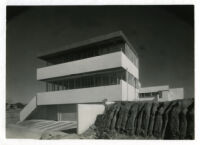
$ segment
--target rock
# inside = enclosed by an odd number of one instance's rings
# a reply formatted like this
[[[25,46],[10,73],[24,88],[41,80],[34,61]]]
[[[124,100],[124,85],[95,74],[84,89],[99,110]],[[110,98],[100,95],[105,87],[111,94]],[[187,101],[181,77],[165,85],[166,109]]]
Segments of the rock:
[[[124,115],[126,112],[126,103],[124,102],[122,102],[120,107],[119,116],[117,120],[116,128],[118,132],[121,130],[121,127]]]
[[[185,100],[180,100],[182,109],[183,109],[187,108],[194,103],[194,99],[183,99]]]
[[[160,105],[156,114],[154,127],[153,131],[153,135],[158,138],[161,136],[162,127],[163,123],[163,119],[162,116],[164,112],[165,108],[164,109],[164,104],[163,103],[161,104]]]
[[[194,139],[194,103],[191,103],[193,104],[188,107],[187,120],[187,124],[188,122],[187,126],[186,139]]]
[[[149,137],[153,136],[153,130],[155,119],[155,115],[157,111],[158,106],[159,106],[158,102],[154,102],[152,105],[151,113],[150,114],[150,118],[148,132],[148,136],[151,136]]]
[[[180,100],[165,102],[154,102],[150,101],[142,102],[120,102],[110,105],[106,110],[103,115],[98,115],[95,124],[96,128],[94,129],[96,133],[96,138],[109,139],[113,139],[119,136],[123,138],[133,138],[144,137],[150,139],[154,138],[155,139],[194,139],[194,99],[186,99],[184,100]],[[127,137],[127,132],[131,136]],[[93,138],[94,134],[90,137]]]
[[[113,117],[112,122],[110,127],[111,131],[114,131],[115,129],[117,119],[120,108],[120,103],[116,103],[115,111]]]
[[[49,132],[45,132],[42,134],[40,139],[44,140],[45,138],[46,140],[53,139],[59,139],[64,138],[62,137],[69,135],[67,133],[59,132],[55,132],[51,131]]]
[[[135,103],[132,104],[129,114],[130,113],[127,123],[126,128],[127,132],[131,135],[133,135],[135,131],[135,122],[138,111],[138,107],[139,109],[138,105],[139,107],[138,103],[133,102]]]
[[[169,123],[169,129],[170,133],[169,134],[169,138],[167,139],[179,139],[179,132],[180,134],[179,127],[179,115],[181,111],[181,103],[179,100],[176,105],[172,108],[172,110],[170,114],[170,119],[168,123]]]
[[[100,135],[105,129],[105,125],[106,121],[105,122],[106,118],[106,115],[104,114],[100,115],[98,115],[95,122],[95,126],[97,127],[97,131]]]
[[[138,112],[139,110],[137,117],[137,122],[136,123],[138,124],[135,124],[136,126],[135,125],[136,129],[136,135],[139,135],[141,130],[142,119],[144,110],[144,107],[145,103],[143,102],[142,101],[139,107],[139,108]]]
[[[152,105],[152,102],[147,102],[146,104],[145,102],[144,110],[142,118],[141,129],[139,134],[144,137],[148,136],[147,135],[149,122],[150,118],[150,114]]]
[[[97,138],[96,135],[97,130],[95,125],[91,125],[93,126],[90,126],[90,128],[82,134],[80,136],[81,139],[93,139]]]
[[[181,112],[179,117],[180,123],[179,129],[180,133],[179,135],[179,139],[184,139],[186,137],[187,125],[187,118],[186,117],[188,109],[186,108],[184,108]]]
[[[164,139],[166,135],[166,129],[168,124],[169,118],[169,113],[173,107],[177,102],[173,101],[175,102],[170,102],[169,106],[167,107],[164,113],[163,118],[163,124],[161,138]]]
[[[129,115],[129,112],[132,104],[130,103],[126,103],[126,106],[123,114],[123,118],[121,126],[121,129],[122,131],[127,133],[125,129]]]
[[[115,113],[115,111],[118,105],[117,104],[113,104],[109,109],[108,112],[109,112],[107,116],[106,124],[104,125],[106,125],[105,129],[108,130],[110,130],[112,121],[114,117]]]

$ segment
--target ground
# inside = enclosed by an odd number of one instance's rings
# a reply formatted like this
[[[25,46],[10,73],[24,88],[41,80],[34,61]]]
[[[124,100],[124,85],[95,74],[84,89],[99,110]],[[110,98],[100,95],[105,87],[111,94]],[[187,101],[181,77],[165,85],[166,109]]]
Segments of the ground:
[[[69,121],[65,121],[61,122],[46,120],[28,120],[18,124],[19,114],[20,110],[16,108],[7,109],[6,123],[6,134],[7,138],[24,138],[47,139],[194,139],[194,99],[186,99],[184,100],[179,100],[167,102],[160,102],[162,103],[154,102],[120,102],[113,104],[107,108],[104,114],[98,115],[94,125],[91,126],[87,131],[80,135],[76,134],[76,130],[77,124]],[[156,138],[152,138],[153,135]]]
[[[91,126],[86,132],[80,135],[76,134],[74,130],[62,131],[42,131],[38,129],[34,129],[29,127],[18,124],[19,118],[19,113],[21,109],[8,109],[6,112],[6,137],[9,138],[28,139],[97,139],[96,135],[96,131],[95,126]],[[121,134],[115,133],[113,133],[106,137],[104,138],[121,139],[142,139],[142,137],[138,137],[132,136],[132,137]]]

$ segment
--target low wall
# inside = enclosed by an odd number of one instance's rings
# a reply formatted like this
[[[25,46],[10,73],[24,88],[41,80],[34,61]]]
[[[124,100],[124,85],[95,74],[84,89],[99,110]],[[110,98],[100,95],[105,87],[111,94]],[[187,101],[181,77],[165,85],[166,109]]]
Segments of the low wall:
[[[77,133],[80,134],[84,132],[95,122],[97,115],[102,114],[103,114],[105,108],[104,105],[100,104],[78,104],[77,107],[77,111],[78,115],[77,116],[78,120],[78,124]]]
[[[20,113],[20,121],[23,121],[36,109],[37,105],[37,97],[35,97],[37,96],[33,97],[31,101],[24,107]]]

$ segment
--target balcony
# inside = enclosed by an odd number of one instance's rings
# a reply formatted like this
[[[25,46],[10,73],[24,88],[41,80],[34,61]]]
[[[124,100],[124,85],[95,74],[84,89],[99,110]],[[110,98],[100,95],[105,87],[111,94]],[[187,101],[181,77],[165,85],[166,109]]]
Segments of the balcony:
[[[89,73],[87,72],[98,71],[108,69],[116,68],[118,67],[122,67],[132,74],[137,78],[139,78],[138,68],[120,51],[118,52],[112,53],[94,57],[84,59],[70,62],[64,63],[46,67],[41,68],[37,69],[37,80],[42,80],[59,77],[72,75],[74,74]]]
[[[116,85],[103,86],[87,88],[76,89],[68,90],[57,91],[47,92],[38,93],[37,96],[37,104],[40,105],[46,105],[65,104],[69,104],[86,103],[90,103],[101,102],[105,99],[107,99],[109,101],[131,101],[136,99],[137,97],[137,89],[128,84],[124,81],[122,81],[121,79],[120,84]]]

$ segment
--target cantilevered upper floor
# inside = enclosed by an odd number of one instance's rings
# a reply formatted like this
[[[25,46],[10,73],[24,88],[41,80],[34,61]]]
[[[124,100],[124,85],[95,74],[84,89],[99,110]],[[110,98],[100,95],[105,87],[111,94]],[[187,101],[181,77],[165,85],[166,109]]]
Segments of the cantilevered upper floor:
[[[97,37],[84,41],[73,44],[59,49],[55,51],[47,52],[43,52],[37,57],[47,62],[48,66],[41,68],[37,68],[37,80],[44,80],[77,74],[81,74],[98,71],[116,68],[122,67],[139,80],[139,61],[138,56],[135,50],[126,37],[121,31],[113,33]]]
[[[119,31],[105,35],[94,37],[90,39],[74,43],[73,44],[62,47],[55,50],[44,50],[38,54],[38,58],[48,62],[48,65],[52,65],[67,62],[78,60],[91,57],[102,55],[119,51],[123,51],[132,62],[137,66],[139,66],[138,54],[137,53],[122,31]]]

